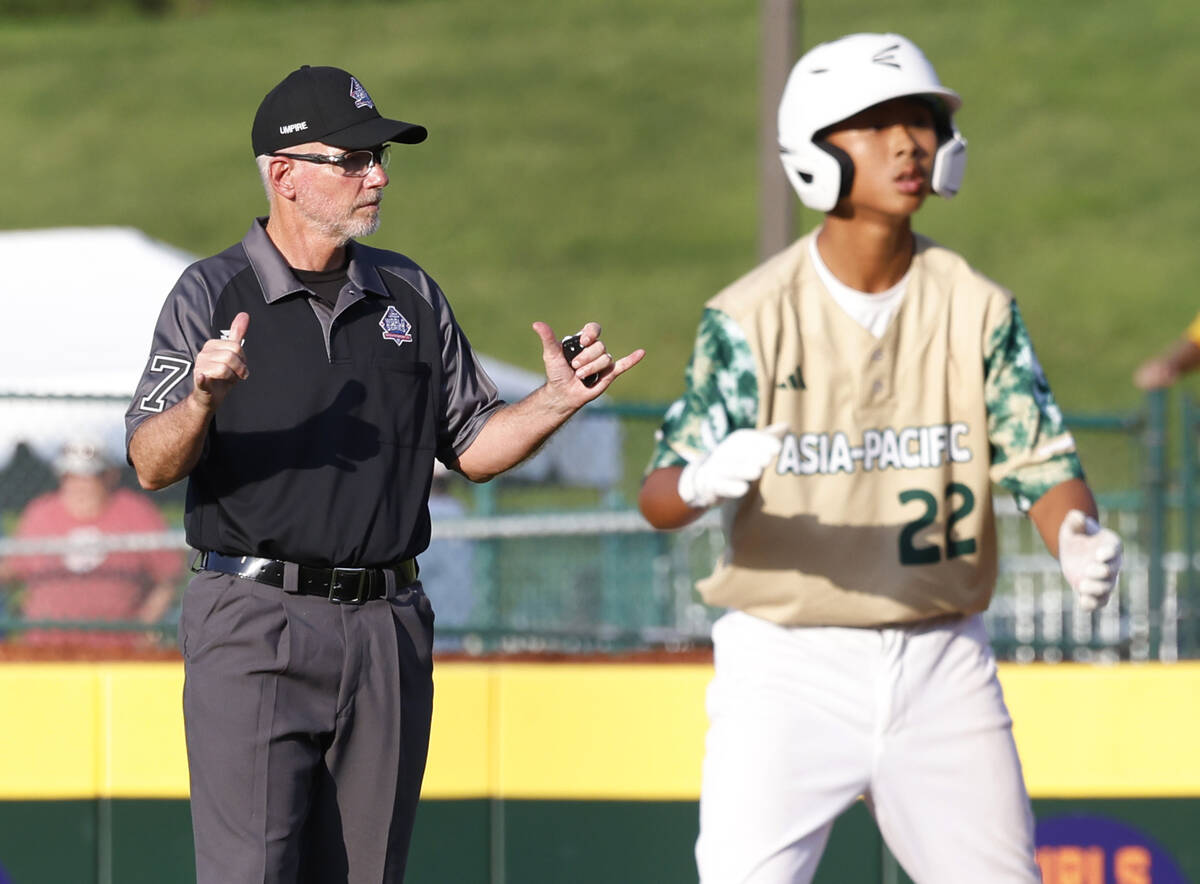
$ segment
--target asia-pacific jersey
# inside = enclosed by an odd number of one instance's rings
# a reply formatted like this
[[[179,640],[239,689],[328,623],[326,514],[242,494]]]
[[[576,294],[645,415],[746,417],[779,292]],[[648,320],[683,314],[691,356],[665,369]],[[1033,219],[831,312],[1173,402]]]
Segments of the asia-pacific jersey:
[[[882,337],[876,338],[842,311],[817,277],[809,252],[811,233],[719,294],[708,303],[687,377],[687,391],[667,412],[650,468],[685,464],[699,458],[734,430],[783,422],[789,427],[779,456],[747,496],[726,506],[726,552],[712,575],[697,585],[706,601],[789,625],[876,626],[986,609],[998,571],[991,484],[1010,489],[1023,509],[1061,481],[1083,476],[1073,447],[1010,293],[970,268],[960,256],[918,236],[906,293]]]
[[[421,268],[402,255],[351,243],[347,279],[334,308],[324,306],[296,278],[257,219],[243,241],[188,268],[168,296],[155,329],[149,360],[126,416],[127,444],[141,423],[180,402],[191,392],[193,362],[207,340],[228,336],[235,315],[246,311],[251,319],[243,345],[250,376],[232,387],[211,422],[201,460],[189,476],[185,525],[189,546],[236,556],[250,555],[320,566],[379,567],[412,557],[426,548],[430,532],[427,506],[434,456],[451,462],[468,447],[492,412],[502,404],[439,288]]]

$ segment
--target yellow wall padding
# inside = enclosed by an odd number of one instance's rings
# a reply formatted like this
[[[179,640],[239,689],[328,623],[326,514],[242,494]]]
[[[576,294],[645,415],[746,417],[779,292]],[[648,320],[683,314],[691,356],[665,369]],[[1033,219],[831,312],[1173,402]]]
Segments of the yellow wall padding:
[[[679,664],[446,662],[437,665],[433,736],[423,796],[435,799],[467,798],[696,800],[705,729],[704,694],[712,670],[706,664]],[[171,663],[0,664],[0,708],[5,712],[0,737],[0,800],[95,798],[183,798],[188,790],[181,710],[182,664]],[[1035,798],[1200,796],[1200,701],[1200,662],[1133,665],[1003,665],[1000,671],[1030,791]]]

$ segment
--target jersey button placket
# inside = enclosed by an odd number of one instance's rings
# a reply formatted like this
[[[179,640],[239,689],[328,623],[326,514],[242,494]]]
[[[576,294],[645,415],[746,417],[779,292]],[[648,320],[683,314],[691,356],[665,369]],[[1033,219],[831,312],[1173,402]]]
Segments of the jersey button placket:
[[[873,348],[868,357],[864,373],[869,391],[869,399],[873,401],[879,399],[887,394],[889,385],[886,379],[885,353],[882,347]]]

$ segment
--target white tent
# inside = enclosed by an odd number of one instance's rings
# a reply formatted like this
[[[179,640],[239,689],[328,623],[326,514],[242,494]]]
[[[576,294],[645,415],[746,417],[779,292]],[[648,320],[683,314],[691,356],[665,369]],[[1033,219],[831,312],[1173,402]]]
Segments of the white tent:
[[[103,439],[113,455],[123,459],[123,414],[147,359],[150,340],[164,297],[194,256],[127,226],[0,231],[0,265],[8,269],[0,281],[5,320],[0,325],[0,469],[9,462],[17,445],[23,440],[43,459],[51,459],[69,436],[85,433]],[[574,484],[608,486],[620,475],[620,428],[617,419],[584,412],[559,433],[539,454],[513,472],[514,476],[541,482],[553,478]],[[542,376],[481,356],[505,400],[515,401],[541,384]],[[82,402],[59,398],[66,396],[105,397]]]
[[[129,227],[35,229],[0,233],[0,263],[8,269],[0,283],[6,321],[0,324],[0,394],[21,394],[31,398],[0,398],[0,466],[8,463],[18,442],[25,441],[43,459],[51,458],[69,435],[84,433],[102,438],[115,456],[123,451],[123,413],[147,358],[151,336],[164,297],[193,257]],[[108,396],[111,400],[67,401],[37,397],[46,396]]]

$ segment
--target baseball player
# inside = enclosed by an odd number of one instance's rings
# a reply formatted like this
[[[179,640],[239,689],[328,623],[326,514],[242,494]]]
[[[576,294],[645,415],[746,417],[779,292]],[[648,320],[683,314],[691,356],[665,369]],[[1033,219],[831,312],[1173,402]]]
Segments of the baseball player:
[[[1200,314],[1198,314],[1187,327],[1182,335],[1167,352],[1153,357],[1142,363],[1134,372],[1133,379],[1135,386],[1147,391],[1168,387],[1184,376],[1200,368]]]
[[[1039,882],[1029,802],[981,612],[988,606],[997,570],[992,483],[1011,491],[1038,528],[1085,612],[1104,604],[1117,580],[1123,550],[1118,536],[1096,524],[1096,505],[1013,298],[953,252],[911,231],[911,218],[930,193],[953,197],[962,182],[967,146],[953,119],[961,98],[942,84],[918,46],[896,34],[856,34],[813,48],[794,66],[779,107],[779,139],[786,173],[805,205],[826,213],[820,226],[716,295],[704,309],[683,395],[667,411],[639,500],[643,514],[659,529],[681,528],[718,503],[726,520],[727,551],[698,589],[709,603],[731,609],[714,624],[715,675],[706,698],[709,715],[696,858],[704,884],[810,882],[835,818],[862,795],[895,856],[917,883]]]

